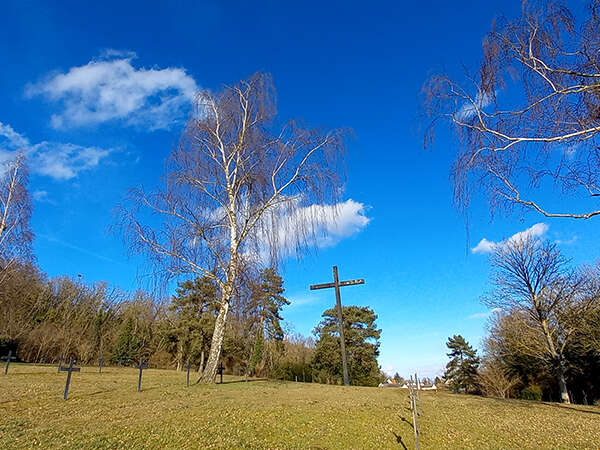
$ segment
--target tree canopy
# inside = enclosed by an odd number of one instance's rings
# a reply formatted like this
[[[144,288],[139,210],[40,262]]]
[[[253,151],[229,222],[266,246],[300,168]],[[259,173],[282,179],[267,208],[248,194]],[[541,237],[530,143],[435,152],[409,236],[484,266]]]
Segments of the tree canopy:
[[[382,381],[382,376],[377,361],[379,353],[379,341],[381,330],[376,328],[377,315],[369,307],[345,306],[342,309],[350,383],[354,385],[376,385]],[[325,311],[322,315],[323,319],[314,331],[317,340],[313,362],[314,369],[319,378],[329,383],[342,384],[342,363],[340,345],[338,317],[336,310],[332,308]]]
[[[477,357],[476,352],[461,335],[454,335],[453,337],[449,337],[446,345],[450,351],[447,355],[450,359],[446,366],[444,377],[449,384],[450,389],[455,392],[462,392],[469,393],[475,391],[477,386],[477,371],[480,361],[479,357]]]

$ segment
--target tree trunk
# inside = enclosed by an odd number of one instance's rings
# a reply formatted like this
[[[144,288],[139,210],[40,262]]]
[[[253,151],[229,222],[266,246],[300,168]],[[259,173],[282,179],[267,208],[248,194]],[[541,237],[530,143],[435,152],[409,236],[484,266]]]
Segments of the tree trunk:
[[[541,323],[547,343],[549,351],[556,365],[556,370],[561,398],[561,402],[567,404],[571,403],[566,383],[564,361],[562,354],[557,352],[547,321],[544,318]]]
[[[177,360],[177,366],[176,370],[177,372],[181,371],[183,355],[183,352],[181,342],[178,343]]]
[[[198,370],[198,372],[202,373],[204,367],[205,353],[203,348],[201,351],[200,360],[200,364]]]
[[[218,365],[221,353],[223,339],[224,337],[227,317],[229,306],[229,298],[224,298],[221,305],[215,324],[208,360],[202,375],[199,381],[203,383],[214,383],[216,377]]]
[[[564,371],[561,370],[561,373],[559,373],[558,378],[559,386],[561,397],[561,402],[566,404],[570,404],[571,403],[569,394],[567,388],[566,382],[564,374]]]

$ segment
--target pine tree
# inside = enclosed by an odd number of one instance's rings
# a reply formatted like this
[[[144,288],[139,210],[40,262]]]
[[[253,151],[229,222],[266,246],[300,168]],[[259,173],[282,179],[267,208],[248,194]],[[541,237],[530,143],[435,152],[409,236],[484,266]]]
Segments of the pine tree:
[[[260,272],[259,282],[254,285],[252,291],[252,297],[250,305],[256,320],[256,335],[249,365],[249,368],[252,372],[262,359],[265,345],[265,338],[280,344],[283,340],[284,334],[281,324],[282,318],[280,313],[283,306],[291,304],[282,294],[286,291],[283,287],[283,278],[276,273],[274,268],[266,268]]]
[[[450,389],[454,392],[463,392],[467,393],[472,392],[476,389],[476,381],[477,371],[480,361],[479,357],[476,356],[476,352],[461,335],[455,335],[448,339],[447,346],[451,351],[446,355],[451,359],[446,366],[444,377],[449,384]]]
[[[377,359],[379,352],[379,339],[381,330],[376,328],[375,321],[377,317],[373,310],[367,307],[348,306],[342,308],[346,346],[351,384],[356,385],[376,385],[382,381]],[[339,336],[339,328],[336,309],[328,309],[323,314],[324,318],[314,332],[318,339],[312,364],[323,382],[342,384],[342,367]]]
[[[130,364],[138,359],[140,354],[140,341],[134,332],[134,320],[132,317],[128,317],[125,322],[125,324],[120,333],[117,342],[113,351],[113,362],[116,363],[118,362],[126,365]]]
[[[174,315],[174,322],[170,334],[172,338],[178,369],[182,367],[186,359],[196,360],[202,368],[204,361],[204,357],[209,348],[212,337],[217,310],[217,287],[213,280],[207,277],[196,277],[195,279],[179,283],[169,309]]]

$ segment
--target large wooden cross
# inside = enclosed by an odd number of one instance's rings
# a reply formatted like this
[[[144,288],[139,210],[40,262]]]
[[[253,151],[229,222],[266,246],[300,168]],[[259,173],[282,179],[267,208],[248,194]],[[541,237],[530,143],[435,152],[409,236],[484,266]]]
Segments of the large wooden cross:
[[[334,282],[314,285],[310,285],[310,290],[314,290],[330,288],[334,288],[336,296],[336,305],[339,327],[340,343],[342,359],[344,384],[345,386],[349,386],[349,379],[347,363],[347,356],[345,348],[344,326],[343,321],[340,287],[355,285],[364,284],[364,279],[359,279],[343,281],[340,282],[338,276],[338,270],[337,266],[333,266],[333,272]]]

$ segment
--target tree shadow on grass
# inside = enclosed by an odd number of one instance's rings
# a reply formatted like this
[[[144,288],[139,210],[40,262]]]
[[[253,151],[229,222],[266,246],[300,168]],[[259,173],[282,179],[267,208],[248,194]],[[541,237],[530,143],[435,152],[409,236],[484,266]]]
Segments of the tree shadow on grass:
[[[233,380],[225,381],[221,384],[229,384],[242,383],[261,382],[266,382],[270,380],[267,378],[256,378],[254,379],[248,379],[247,381],[243,379],[239,380]],[[216,384],[220,384],[222,383],[218,383]]]
[[[585,413],[589,414],[600,415],[600,410],[596,411],[594,411],[586,409],[582,409],[574,407],[572,405],[557,403],[540,402],[541,405],[543,405],[555,408],[572,411],[577,412]]]

